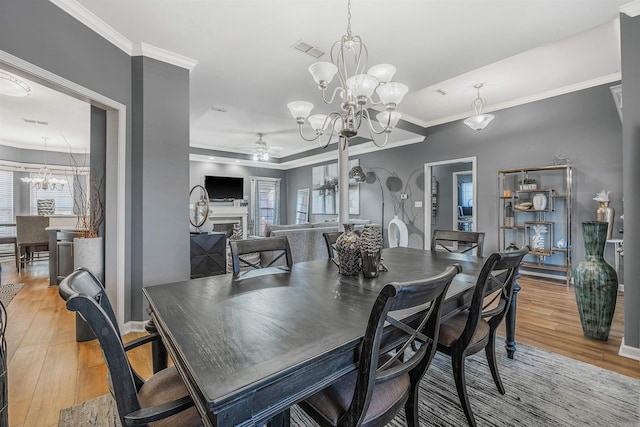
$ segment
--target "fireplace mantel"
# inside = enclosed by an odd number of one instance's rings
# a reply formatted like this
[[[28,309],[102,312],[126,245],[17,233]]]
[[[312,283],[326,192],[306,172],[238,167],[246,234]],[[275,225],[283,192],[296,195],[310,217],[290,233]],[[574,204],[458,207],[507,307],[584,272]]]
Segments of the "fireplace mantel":
[[[239,222],[242,226],[242,231],[243,239],[247,239],[248,225],[248,206],[243,206],[239,207],[235,206],[211,206],[209,213],[209,220],[214,224],[218,223]]]

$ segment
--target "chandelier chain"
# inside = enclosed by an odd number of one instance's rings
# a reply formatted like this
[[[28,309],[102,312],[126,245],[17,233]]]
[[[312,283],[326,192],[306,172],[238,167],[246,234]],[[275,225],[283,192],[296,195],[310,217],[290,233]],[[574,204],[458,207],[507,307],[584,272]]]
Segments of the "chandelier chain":
[[[347,29],[347,35],[350,39],[352,35],[351,30],[351,2],[352,1],[348,0],[347,9],[347,22],[348,20]]]

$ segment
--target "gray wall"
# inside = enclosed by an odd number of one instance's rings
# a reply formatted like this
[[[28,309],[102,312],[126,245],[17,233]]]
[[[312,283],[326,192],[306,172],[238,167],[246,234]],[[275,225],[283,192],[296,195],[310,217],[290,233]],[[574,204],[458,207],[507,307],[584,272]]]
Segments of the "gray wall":
[[[414,208],[414,201],[424,201],[424,163],[477,156],[478,190],[477,199],[478,231],[486,231],[485,252],[498,250],[498,199],[497,176],[499,170],[522,167],[534,167],[550,165],[554,154],[568,154],[574,167],[574,195],[573,230],[574,266],[584,255],[580,222],[594,219],[597,202],[591,199],[602,189],[610,191],[611,204],[618,212],[622,212],[622,126],[609,88],[612,83],[496,112],[494,121],[482,132],[474,132],[460,121],[433,127],[425,142],[358,156],[360,163],[370,168],[385,167],[378,172],[383,182],[394,172],[402,181],[402,191],[408,193],[409,199],[399,202],[399,216],[408,225],[411,247],[424,247],[424,208]],[[373,185],[361,185],[361,212],[367,212],[372,220],[378,221],[377,209],[362,209],[368,206],[380,206],[379,190]],[[289,189],[289,200],[294,200],[295,191],[310,185],[312,165],[288,171],[287,181],[297,183]],[[392,199],[400,198],[398,193],[385,190],[385,227],[393,216]],[[620,220],[617,214],[614,237],[619,237]],[[606,256],[613,263],[613,255],[610,248]]]
[[[131,266],[132,282],[145,286],[188,279],[190,275],[188,205],[189,159],[189,71],[157,60],[139,56],[132,58],[133,124],[132,177],[132,228],[139,231],[132,236],[132,258],[142,261]],[[144,316],[143,309],[146,303],[139,286],[131,286],[131,315],[133,319],[140,319]]]
[[[637,260],[640,255],[640,242],[636,236],[640,236],[640,224],[633,219],[640,217],[640,196],[638,192],[638,185],[640,181],[640,168],[638,164],[640,160],[640,42],[640,17],[631,18],[621,13],[622,76],[623,112],[623,149],[624,191],[625,197],[624,214],[627,219],[624,229],[626,238],[624,244],[625,259],[630,261],[625,264],[624,275],[625,292],[624,303],[625,344],[640,349],[640,286],[637,281],[640,276],[640,265],[631,260]]]

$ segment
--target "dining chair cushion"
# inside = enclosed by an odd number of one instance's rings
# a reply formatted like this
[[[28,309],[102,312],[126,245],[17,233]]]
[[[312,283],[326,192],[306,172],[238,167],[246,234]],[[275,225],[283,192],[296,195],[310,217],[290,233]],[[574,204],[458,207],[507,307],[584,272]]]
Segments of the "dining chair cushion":
[[[348,409],[354,394],[358,371],[353,371],[342,378],[337,382],[305,400],[305,403],[312,407],[319,413],[323,415],[332,425],[336,425],[338,420]],[[409,374],[404,374],[391,380],[378,384],[374,390],[368,410],[363,422],[364,425],[370,420],[375,418],[388,411],[399,401],[405,396],[410,386],[410,379]]]
[[[442,322],[440,327],[439,344],[449,347],[460,337],[466,325],[469,313],[468,309],[463,311],[448,319]],[[490,326],[484,319],[480,319],[470,344],[474,344],[480,341],[490,333]]]
[[[141,388],[138,395],[140,403],[143,408],[151,407],[175,400],[188,395],[188,390],[174,365],[155,374],[147,380]],[[194,406],[170,417],[149,424],[154,427],[163,427],[180,426],[191,427],[202,426],[201,418],[195,406]]]

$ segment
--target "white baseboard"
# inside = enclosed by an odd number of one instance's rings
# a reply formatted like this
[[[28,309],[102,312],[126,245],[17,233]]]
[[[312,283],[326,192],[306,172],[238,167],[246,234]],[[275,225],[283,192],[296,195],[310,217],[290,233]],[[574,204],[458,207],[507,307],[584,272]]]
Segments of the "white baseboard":
[[[145,330],[143,321],[130,321],[125,323],[121,331],[122,335],[132,332],[144,332]]]
[[[624,284],[620,283],[619,283],[618,287],[618,291],[624,293]]]
[[[640,348],[633,347],[625,345],[625,341],[623,336],[618,355],[625,357],[636,360],[640,361]]]

